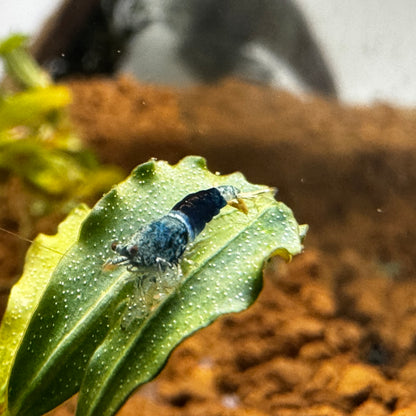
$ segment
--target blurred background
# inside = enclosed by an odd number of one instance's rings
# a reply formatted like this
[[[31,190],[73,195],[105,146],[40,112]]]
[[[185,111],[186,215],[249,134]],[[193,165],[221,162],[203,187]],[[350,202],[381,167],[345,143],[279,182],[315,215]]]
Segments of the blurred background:
[[[17,31],[38,36],[43,31],[43,37],[36,50],[37,57],[59,77],[69,72],[103,72],[123,70],[135,73],[142,80],[183,86],[204,79],[213,79],[222,75],[241,74],[253,80],[277,85],[296,92],[313,89],[333,94],[335,90],[340,100],[353,104],[368,104],[380,101],[402,106],[413,106],[416,101],[416,80],[412,73],[416,63],[416,33],[414,26],[415,3],[411,0],[388,2],[381,0],[353,0],[346,2],[341,0],[239,1],[197,0],[193,2],[160,0],[152,1],[120,0],[116,2],[89,0],[77,5],[72,1],[61,2],[50,0],[17,0],[9,4],[2,0],[0,4],[0,38]],[[56,28],[50,27],[45,31],[45,21],[61,6],[60,14],[67,13],[71,22],[64,29],[60,26],[59,36],[51,36]],[[212,63],[222,61],[221,69]],[[223,13],[215,12],[220,3]]]

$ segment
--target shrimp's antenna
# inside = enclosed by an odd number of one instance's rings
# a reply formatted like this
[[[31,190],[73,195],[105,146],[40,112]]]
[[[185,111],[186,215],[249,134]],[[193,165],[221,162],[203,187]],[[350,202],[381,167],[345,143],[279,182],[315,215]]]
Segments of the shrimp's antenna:
[[[11,235],[16,238],[29,243],[33,243],[33,240],[31,240],[20,235],[16,233],[6,229],[0,226],[0,230],[3,231],[8,234]]]
[[[0,230],[16,238],[31,244],[35,242],[34,241],[30,239],[24,237],[18,234],[0,226]],[[38,243],[40,246],[62,256],[64,254],[54,249],[50,247],[48,247],[40,243]]]
[[[248,199],[256,197],[258,195],[265,193],[272,193],[273,195],[277,194],[278,190],[277,188],[273,187],[268,187],[263,189],[252,191],[239,193],[238,196],[240,198]]]

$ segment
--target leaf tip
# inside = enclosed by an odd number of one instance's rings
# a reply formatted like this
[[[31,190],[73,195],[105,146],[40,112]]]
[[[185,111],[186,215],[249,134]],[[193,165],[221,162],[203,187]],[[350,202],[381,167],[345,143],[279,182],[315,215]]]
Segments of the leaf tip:
[[[180,160],[181,161],[177,164],[180,166],[181,165],[185,165],[190,167],[194,167],[198,168],[205,169],[207,168],[207,164],[206,159],[200,156],[187,156]]]
[[[10,36],[5,39],[1,40],[0,45],[0,55],[3,55],[11,52],[15,49],[23,46],[25,42],[29,39],[25,35],[21,34],[15,34]]]
[[[156,169],[156,163],[154,159],[152,159],[147,162],[143,163],[133,170],[132,175],[140,180],[148,180],[153,177],[154,174]]]
[[[288,263],[292,260],[293,256],[287,249],[283,248],[279,248],[275,250],[274,250],[269,257],[269,259],[274,258],[272,257],[278,256],[282,258]]]
[[[301,224],[303,225],[299,225],[299,233],[300,241],[303,242],[309,229],[309,225],[307,224]]]

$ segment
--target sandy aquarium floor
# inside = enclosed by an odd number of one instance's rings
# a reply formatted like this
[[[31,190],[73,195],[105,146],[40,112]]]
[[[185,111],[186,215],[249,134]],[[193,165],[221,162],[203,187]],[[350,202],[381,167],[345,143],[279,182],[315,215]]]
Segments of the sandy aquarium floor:
[[[155,380],[139,389],[120,411],[118,415],[204,415],[353,416],[416,415],[416,299],[415,250],[416,230],[414,218],[416,174],[416,111],[394,109],[382,104],[369,108],[351,108],[313,96],[300,99],[284,92],[227,80],[219,84],[183,90],[142,85],[126,77],[115,79],[74,80],[68,83],[73,93],[72,119],[85,141],[103,161],[121,165],[127,171],[153,156],[174,163],[187,154],[206,156],[210,170],[225,173],[240,170],[252,181],[278,187],[277,197],[292,208],[298,221],[310,225],[304,252],[289,264],[274,260],[267,265],[264,276],[264,289],[253,306],[240,314],[225,316],[188,339],[173,352],[166,367]],[[6,287],[20,272],[24,248],[21,242],[0,234],[1,287]],[[25,209],[25,200],[18,181],[10,181],[2,198],[2,223],[17,229],[18,212]],[[50,414],[73,415],[76,402],[75,397]],[[53,216],[36,225],[36,231],[53,231],[58,221]],[[1,302],[3,309],[7,298],[2,290]]]

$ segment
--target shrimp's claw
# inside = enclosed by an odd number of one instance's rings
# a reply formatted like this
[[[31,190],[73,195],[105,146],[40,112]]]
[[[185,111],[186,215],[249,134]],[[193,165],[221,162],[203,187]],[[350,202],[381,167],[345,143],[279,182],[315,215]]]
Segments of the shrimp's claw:
[[[104,271],[111,271],[117,268],[118,266],[118,264],[114,264],[111,259],[109,259],[103,264],[102,269]]]
[[[236,199],[229,201],[228,200],[228,205],[232,206],[232,207],[237,209],[245,214],[248,214],[248,209],[246,204],[242,198],[238,197]]]
[[[255,191],[240,193],[239,192],[235,199],[229,200],[227,204],[237,209],[245,214],[248,214],[248,209],[244,199],[250,199],[255,197],[260,194],[267,193],[271,193],[275,195],[277,191],[277,188],[269,187]]]

